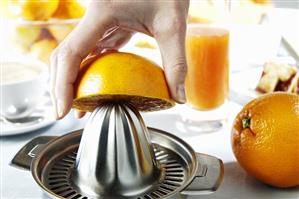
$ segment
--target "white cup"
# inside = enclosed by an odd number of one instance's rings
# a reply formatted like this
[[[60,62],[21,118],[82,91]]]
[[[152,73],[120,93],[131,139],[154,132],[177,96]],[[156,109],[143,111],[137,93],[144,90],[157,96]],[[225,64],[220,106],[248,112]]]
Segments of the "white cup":
[[[30,59],[24,59],[20,60],[5,60],[0,62],[1,76],[0,88],[1,90],[1,115],[8,118],[17,118],[24,117],[28,115],[36,108],[40,101],[42,96],[45,94],[48,75],[47,69],[47,65],[39,61]]]

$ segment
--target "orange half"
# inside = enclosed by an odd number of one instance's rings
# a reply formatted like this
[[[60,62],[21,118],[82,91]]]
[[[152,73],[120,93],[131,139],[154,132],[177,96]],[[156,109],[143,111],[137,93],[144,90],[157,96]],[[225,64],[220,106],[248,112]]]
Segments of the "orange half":
[[[140,111],[153,111],[165,109],[172,107],[175,103],[171,98],[164,74],[163,69],[153,62],[143,57],[134,54],[121,52],[108,52],[99,56],[96,60],[91,63],[86,64],[82,64],[75,86],[75,98],[73,102],[73,107],[81,111],[92,111],[97,107],[105,103],[111,102],[124,103],[128,103],[136,107]]]

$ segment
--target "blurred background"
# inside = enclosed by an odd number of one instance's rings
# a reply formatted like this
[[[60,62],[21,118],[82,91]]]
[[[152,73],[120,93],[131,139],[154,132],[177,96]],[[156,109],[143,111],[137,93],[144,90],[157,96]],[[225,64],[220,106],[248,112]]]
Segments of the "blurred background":
[[[272,1],[275,6],[275,7],[286,8],[292,8],[299,9],[299,1],[293,0],[282,1],[280,0],[272,0]]]
[[[294,66],[298,66],[299,39],[299,0],[294,0],[191,0],[190,5],[188,19],[188,24],[207,24],[223,26],[229,30],[230,34],[229,50],[230,58],[230,91],[231,99],[244,104],[246,102],[260,94],[256,92],[256,86],[259,84],[260,78],[263,73],[263,66],[271,60],[282,59],[284,63]],[[0,58],[1,64],[8,60],[16,60],[23,62],[28,59],[43,61],[45,69],[49,64],[49,58],[52,52],[76,26],[85,13],[89,0],[71,0],[43,1],[21,0],[23,1],[11,0],[0,0]],[[141,34],[135,34],[128,44],[120,50],[127,51],[147,57],[161,65],[161,59],[158,47],[154,39],[148,36]],[[1,67],[1,80],[9,73],[15,73]],[[291,71],[297,71],[293,67]],[[278,82],[279,77],[275,77]]]
[[[198,23],[221,24],[230,25],[231,31],[231,47],[230,51],[232,68],[234,69],[236,65],[244,64],[244,62],[262,62],[271,57],[275,56],[282,36],[298,51],[299,42],[297,37],[298,33],[298,17],[299,0],[289,0],[285,1],[277,0],[191,0],[188,19],[188,23]],[[1,36],[1,44],[0,48],[2,60],[12,55],[20,54],[29,56],[42,61],[48,64],[50,55],[52,51],[72,30],[76,25],[84,14],[89,0],[60,1],[58,5],[44,5],[37,8],[41,12],[36,12],[36,7],[28,1],[19,1],[1,0],[0,8],[1,18],[0,32]],[[139,37],[130,43],[131,47],[148,48],[153,48],[154,44],[146,43],[138,33],[135,37]],[[262,50],[264,51],[251,56],[253,50]],[[244,50],[246,50],[236,57],[237,52],[240,53],[240,47]],[[265,48],[257,48],[257,44],[261,45]],[[148,38],[145,40],[152,40]]]

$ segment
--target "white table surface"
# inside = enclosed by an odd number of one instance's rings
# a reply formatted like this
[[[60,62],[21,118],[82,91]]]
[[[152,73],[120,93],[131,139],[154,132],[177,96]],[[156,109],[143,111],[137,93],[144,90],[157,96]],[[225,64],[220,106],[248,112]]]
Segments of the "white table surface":
[[[178,106],[170,110],[153,113],[142,114],[148,127],[149,126],[161,129],[172,133],[180,137],[188,143],[198,152],[209,154],[217,157],[223,160],[224,164],[224,179],[220,187],[215,193],[208,195],[196,196],[188,197],[188,199],[205,199],[209,198],[222,199],[252,199],[256,198],[269,199],[299,199],[299,188],[285,189],[279,189],[268,186],[259,182],[246,174],[236,161],[232,153],[230,142],[230,130],[233,119],[241,108],[241,106],[231,102],[228,105],[228,120],[227,124],[221,131],[211,133],[187,132],[180,125],[182,120],[180,113],[185,112],[186,106]],[[76,120],[71,113],[66,118],[49,127],[44,128],[31,133],[20,135],[0,138],[0,153],[1,157],[0,161],[1,191],[0,198],[3,199],[42,199],[47,197],[33,179],[29,171],[18,169],[8,165],[11,160],[21,147],[36,136],[45,135],[61,135],[73,130],[79,129],[84,126],[86,119],[80,120]]]

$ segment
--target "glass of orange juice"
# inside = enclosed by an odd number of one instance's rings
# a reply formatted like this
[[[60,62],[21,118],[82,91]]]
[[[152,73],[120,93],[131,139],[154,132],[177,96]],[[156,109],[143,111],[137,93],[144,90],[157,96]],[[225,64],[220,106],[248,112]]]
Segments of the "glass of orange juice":
[[[210,25],[192,24],[188,26],[186,37],[186,53],[188,69],[185,85],[187,103],[193,110],[193,115],[192,112],[185,114],[184,119],[185,121],[189,121],[198,126],[203,131],[213,131],[218,129],[223,126],[221,123],[226,114],[222,114],[223,118],[219,115],[219,111],[226,101],[227,101],[229,89],[229,32],[227,29]]]

